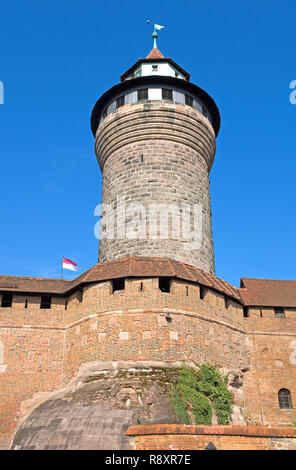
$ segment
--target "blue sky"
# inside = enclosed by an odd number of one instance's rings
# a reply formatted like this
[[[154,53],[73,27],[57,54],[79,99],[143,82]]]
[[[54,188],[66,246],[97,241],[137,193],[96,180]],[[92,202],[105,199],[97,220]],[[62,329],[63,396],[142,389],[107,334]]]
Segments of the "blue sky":
[[[237,285],[241,276],[283,279],[295,279],[295,180],[296,158],[295,143],[296,106],[289,103],[290,82],[296,79],[295,56],[295,30],[296,4],[291,1],[263,1],[239,2],[233,0],[165,1],[70,0],[56,1],[11,0],[1,3],[0,28],[0,80],[4,83],[5,101],[0,107],[1,203],[0,274],[59,277],[61,257],[65,256],[77,262],[81,272],[96,263],[98,243],[93,231],[95,223],[94,208],[100,202],[101,177],[93,150],[94,142],[89,123],[92,107],[103,92],[118,82],[120,75],[140,57],[145,57],[152,47],[151,28],[145,22],[149,18],[167,27],[160,33],[159,50],[190,72],[192,81],[209,92],[219,106],[222,119],[221,131],[217,141],[217,153],[210,177],[217,276]],[[74,278],[72,273],[65,272],[65,278]]]

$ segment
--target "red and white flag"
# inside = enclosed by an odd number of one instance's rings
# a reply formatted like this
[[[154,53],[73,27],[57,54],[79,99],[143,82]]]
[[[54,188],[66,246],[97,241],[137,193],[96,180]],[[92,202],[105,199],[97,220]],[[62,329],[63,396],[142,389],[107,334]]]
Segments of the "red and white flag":
[[[78,271],[78,267],[77,264],[70,260],[69,259],[63,258],[62,268],[74,271]]]

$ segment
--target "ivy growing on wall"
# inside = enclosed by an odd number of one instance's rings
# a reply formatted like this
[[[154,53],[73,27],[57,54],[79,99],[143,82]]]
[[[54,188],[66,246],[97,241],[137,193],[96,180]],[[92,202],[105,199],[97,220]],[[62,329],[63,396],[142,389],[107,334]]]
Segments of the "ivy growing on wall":
[[[170,400],[175,410],[181,421],[185,424],[189,424],[190,420],[188,411],[190,410],[194,417],[195,424],[211,424],[213,410],[217,418],[218,424],[225,425],[230,423],[230,415],[232,411],[233,397],[232,393],[227,388],[227,377],[222,377],[219,372],[214,366],[208,365],[202,365],[199,370],[191,369],[185,365],[179,372],[177,385],[171,385]]]

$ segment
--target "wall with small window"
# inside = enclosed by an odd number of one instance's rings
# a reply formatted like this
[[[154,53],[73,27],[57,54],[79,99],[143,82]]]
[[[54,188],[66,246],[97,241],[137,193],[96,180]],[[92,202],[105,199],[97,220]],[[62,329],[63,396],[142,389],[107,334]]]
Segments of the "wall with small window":
[[[62,296],[51,295],[38,293],[34,294],[30,293],[15,293],[7,295],[4,293],[0,293],[0,321],[7,326],[15,326],[19,327],[23,325],[45,326],[48,325],[62,326],[65,320],[64,316],[65,312],[65,306],[66,298]],[[67,309],[72,308],[72,303],[68,301]]]
[[[112,293],[120,293],[124,292],[125,288],[125,278],[120,278],[112,280]]]
[[[50,309],[51,307],[52,297],[49,295],[43,295],[42,297],[41,295],[40,309]]]
[[[286,310],[282,307],[276,307],[274,310],[275,314],[275,318],[286,318],[285,311]]]
[[[13,298],[13,294],[9,293],[4,293],[2,294],[1,303],[1,308],[11,308],[12,306]]]
[[[249,361],[245,351],[242,314],[237,315],[235,310],[225,308],[223,295],[208,288],[206,296],[200,299],[200,287],[197,283],[166,276],[159,276],[151,278],[119,278],[86,285],[84,291],[82,308],[77,308],[77,316],[73,320],[73,313],[67,309],[67,326],[72,321],[70,328],[66,330],[66,344],[64,380],[70,380],[81,364],[90,360],[90,355],[95,360],[108,361],[115,357],[119,360],[139,360],[139,357],[144,357],[148,360],[156,357],[162,360],[167,357],[169,344],[170,360],[189,360],[206,361],[209,357],[218,362],[223,356],[223,364],[227,363],[236,368]],[[212,297],[219,297],[219,301],[215,303]]]
[[[164,293],[170,293],[171,289],[171,278],[167,277],[160,277],[158,281],[158,286],[160,291]]]
[[[286,389],[287,388],[283,388],[279,390],[278,395],[279,405],[280,409],[286,410],[290,410],[293,408],[292,405],[292,401],[291,394],[290,390]]]
[[[255,307],[251,306],[249,309],[249,317],[255,319],[264,318],[262,319],[267,319],[278,322],[278,319],[283,325],[287,320],[296,320],[296,308],[288,307],[265,307],[259,306]]]

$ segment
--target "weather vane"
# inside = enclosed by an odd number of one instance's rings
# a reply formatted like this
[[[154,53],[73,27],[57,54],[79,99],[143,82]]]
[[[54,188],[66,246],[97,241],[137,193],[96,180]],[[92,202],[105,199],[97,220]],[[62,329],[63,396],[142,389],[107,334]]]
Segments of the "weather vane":
[[[154,23],[149,20],[147,20],[147,23],[153,25],[154,29],[152,36],[154,42],[153,44],[153,48],[157,48],[157,41],[158,35],[157,30],[161,30],[165,27],[164,26]]]

